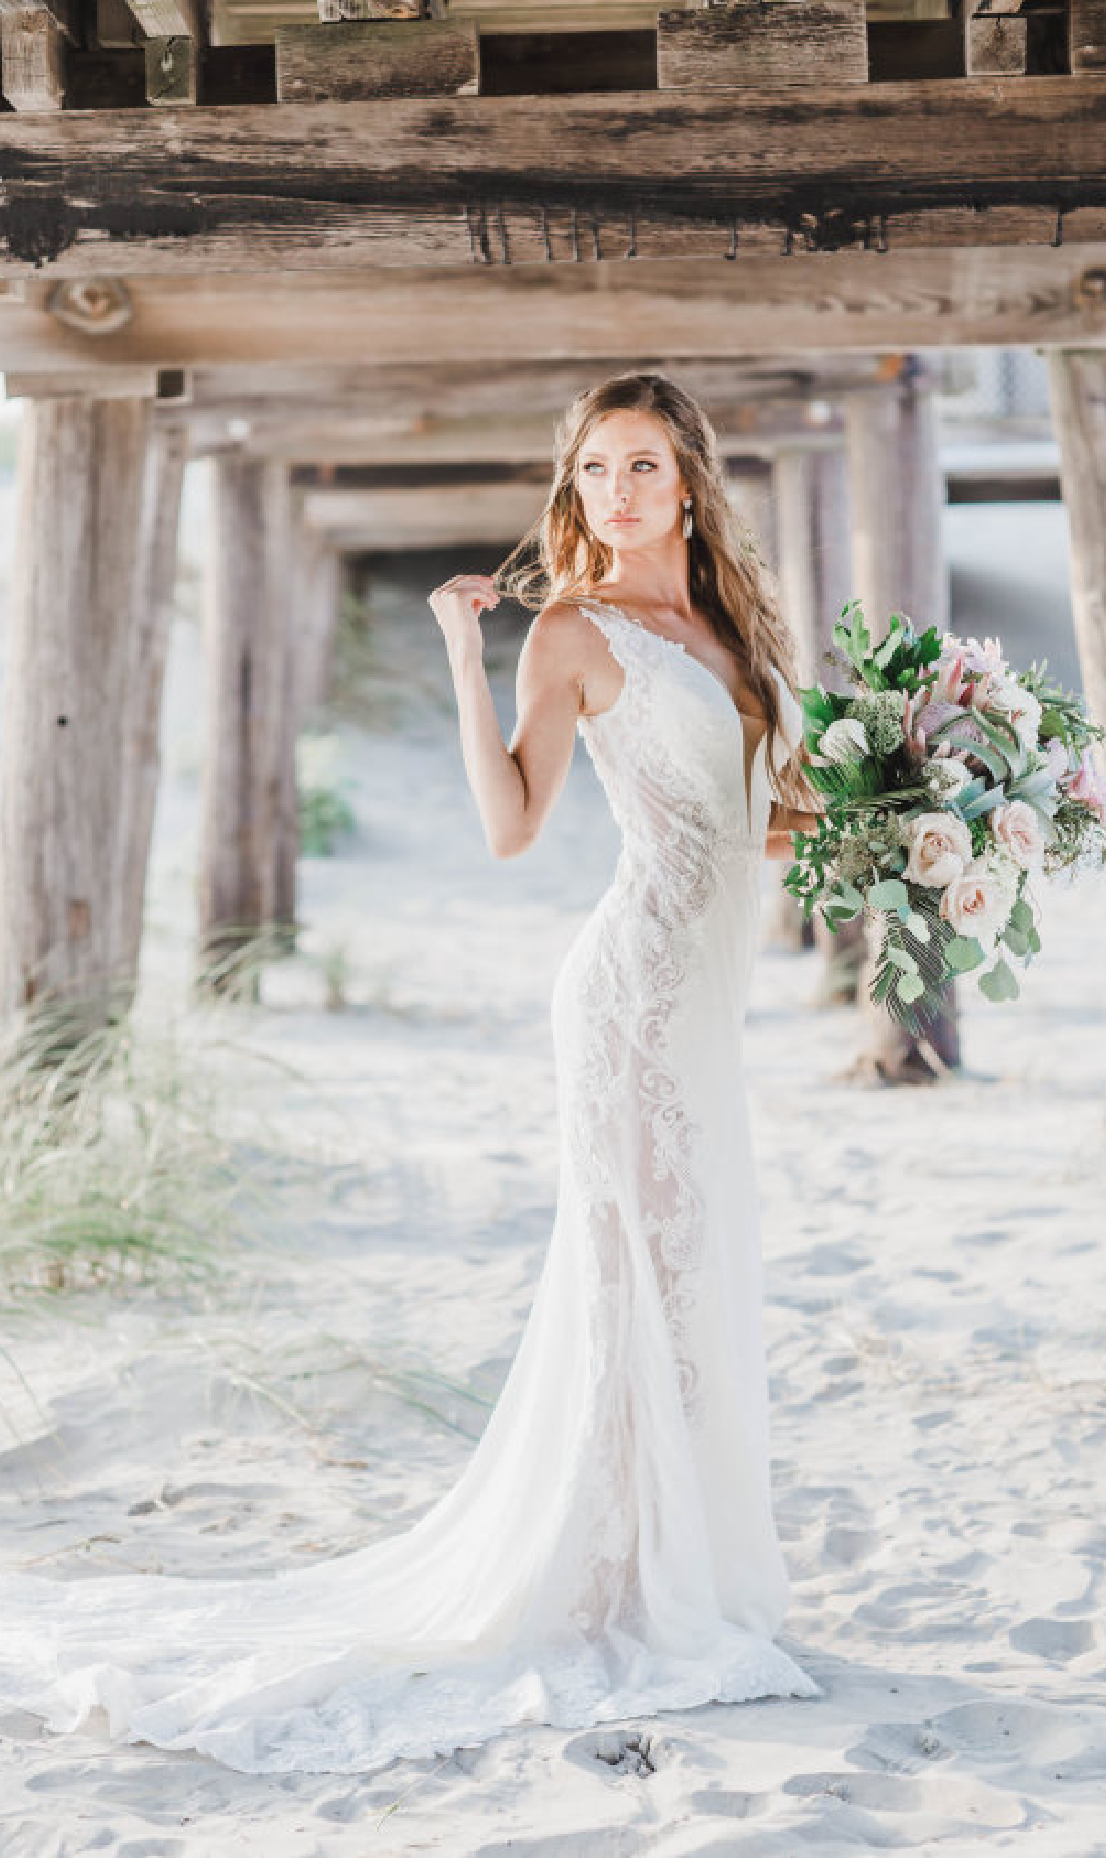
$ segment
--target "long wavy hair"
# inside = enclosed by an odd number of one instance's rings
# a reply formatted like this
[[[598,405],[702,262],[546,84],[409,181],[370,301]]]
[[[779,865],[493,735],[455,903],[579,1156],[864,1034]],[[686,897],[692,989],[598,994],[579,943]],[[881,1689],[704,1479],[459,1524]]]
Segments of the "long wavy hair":
[[[688,393],[659,372],[620,374],[578,396],[568,408],[557,429],[554,479],[542,514],[496,572],[495,584],[532,610],[599,592],[613,564],[613,550],[588,529],[577,485],[577,460],[585,439],[600,420],[619,410],[643,411],[655,417],[666,431],[692,504],[693,532],[688,544],[689,593],[694,607],[707,618],[720,642],[735,655],[749,689],[758,698],[769,723],[769,753],[780,725],[779,694],[771,672],[774,665],[794,694],[798,680],[796,641],[779,610],[776,586],[751,530],[741,524],[729,502],[716,435],[707,417]],[[783,803],[808,809],[812,798],[794,759],[774,778]]]

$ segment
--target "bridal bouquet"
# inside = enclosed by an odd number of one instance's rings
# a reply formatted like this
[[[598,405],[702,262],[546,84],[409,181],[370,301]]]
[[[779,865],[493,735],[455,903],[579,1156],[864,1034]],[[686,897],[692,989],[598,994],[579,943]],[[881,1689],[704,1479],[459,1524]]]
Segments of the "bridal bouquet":
[[[857,695],[829,693],[819,685],[802,691],[808,782],[827,802],[814,833],[794,835],[795,859],[783,881],[809,918],[816,904],[832,929],[866,911],[882,926],[872,996],[918,1037],[936,1017],[940,987],[954,975],[978,969],[978,987],[992,1001],[1016,998],[1019,988],[1010,958],[1026,963],[1040,950],[1032,887],[1034,876],[1106,863],[1106,782],[1092,761],[1092,747],[1106,732],[1087,718],[1081,699],[1060,689],[1039,665],[1017,674],[1007,666],[998,640],[962,640],[931,628],[917,635],[908,619],[893,614],[886,637],[873,646],[859,601],[846,604],[833,636],[848,662]]]

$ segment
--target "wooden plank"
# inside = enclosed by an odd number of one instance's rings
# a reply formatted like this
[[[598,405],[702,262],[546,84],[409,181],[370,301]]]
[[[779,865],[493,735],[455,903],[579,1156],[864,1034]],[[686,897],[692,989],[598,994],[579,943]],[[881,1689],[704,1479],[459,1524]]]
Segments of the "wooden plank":
[[[130,764],[120,750],[132,723],[126,687],[126,667],[140,581],[135,539],[140,529],[150,426],[149,405],[142,401],[39,400],[23,410],[20,439],[17,550],[7,642],[0,837],[0,1011],[10,1017],[47,1007],[66,1014],[69,1041],[103,1025],[130,1000],[134,979],[119,943],[115,856]]]
[[[26,281],[24,300],[2,303],[3,359],[10,368],[139,365],[235,368],[243,380],[262,370],[365,365],[425,367],[427,356],[482,372],[503,363],[559,357],[602,375],[632,356],[674,364],[699,357],[773,358],[796,351],[897,351],[909,346],[1096,344],[1106,342],[1106,213],[1097,243],[1016,249],[832,254],[744,260],[739,274],[725,261],[613,264],[521,271],[393,270],[155,278],[120,280]],[[85,321],[63,321],[79,303],[89,305]],[[492,375],[489,405],[501,406]],[[60,315],[50,313],[57,292]]]
[[[479,58],[476,28],[471,24],[418,21],[350,24],[337,34],[325,25],[285,28],[276,34],[276,77],[278,101],[295,103],[346,102],[372,98],[449,96],[476,90]]]
[[[728,4],[701,12],[661,11],[657,23],[657,80],[660,90],[773,87],[868,82],[868,66],[864,0],[780,0],[775,4],[764,4],[764,0],[729,0]]]
[[[57,369],[39,372],[9,371],[4,374],[5,391],[7,399],[58,399],[80,397],[98,399],[154,399],[157,395],[158,370],[146,367],[119,367],[112,369]]]
[[[204,34],[202,0],[127,0],[136,21],[145,35],[150,39],[180,37],[202,38]]]
[[[1060,350],[1049,359],[1053,423],[1059,445],[1063,491],[1071,527],[1071,584],[1073,617],[1083,684],[1089,712],[1096,721],[1106,722],[1106,354]],[[1099,768],[1106,773],[1106,759],[1100,747],[1097,754]]]
[[[304,494],[304,519],[306,524],[329,538],[332,546],[398,550],[421,547],[487,543],[506,546],[517,540],[540,514],[544,498],[544,487],[525,485],[493,485],[426,489],[309,491]]]
[[[1025,73],[1027,66],[1028,24],[1024,16],[976,14],[965,21],[965,74],[970,77],[993,75],[1013,76]]]
[[[409,21],[418,19],[422,12],[421,0],[317,0],[318,20],[323,23],[378,21]]]
[[[0,60],[3,95],[15,111],[42,112],[60,111],[63,105],[65,84],[65,39],[54,18],[47,11],[4,11],[0,19]]]
[[[81,38],[80,0],[0,0],[0,17],[17,17],[29,12],[41,14],[50,19],[61,34],[70,42],[79,43]]]
[[[757,249],[756,234],[778,234],[780,250],[829,251],[885,247],[884,222],[896,215],[898,245],[925,244],[927,222],[950,210],[980,213],[978,244],[1036,241],[1047,214],[1106,207],[1106,141],[1098,126],[1106,103],[1106,79],[1083,77],[969,81],[748,94],[736,111],[725,93],[536,99],[470,98],[189,111],[168,139],[156,112],[9,117],[0,122],[0,154],[10,176],[0,217],[0,273],[126,274],[353,264],[482,266],[643,256],[635,239],[640,214],[669,235],[700,227],[720,257]],[[566,238],[547,231],[556,216],[571,223]]]
[[[152,37],[145,43],[145,85],[147,102],[152,106],[196,105],[198,93],[198,48],[195,40],[186,36]]]
[[[1106,0],[1068,0],[1070,67],[1073,74],[1096,73],[1106,72]]]

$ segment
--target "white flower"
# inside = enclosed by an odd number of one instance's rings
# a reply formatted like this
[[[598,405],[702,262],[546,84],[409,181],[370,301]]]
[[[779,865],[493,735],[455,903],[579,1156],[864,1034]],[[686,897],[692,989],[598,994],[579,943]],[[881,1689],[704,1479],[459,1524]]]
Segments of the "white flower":
[[[868,738],[862,722],[854,718],[844,717],[831,722],[822,734],[818,746],[823,757],[830,762],[843,763],[853,760],[859,760],[870,753]]]
[[[985,707],[1007,717],[1025,747],[1036,747],[1042,714],[1041,706],[1036,696],[1021,685],[1012,677],[1003,677],[992,682],[987,692]]]
[[[972,855],[971,834],[967,825],[957,815],[947,812],[928,812],[916,815],[908,822],[906,842],[909,848],[908,862],[903,873],[904,879],[939,889],[960,876]]]
[[[960,875],[952,879],[940,898],[939,913],[960,935],[977,938],[986,951],[992,950],[1005,926],[1016,895],[1017,876],[1012,880],[998,860],[989,855],[971,860]]]
[[[1007,852],[1021,869],[1039,868],[1043,858],[1044,840],[1038,816],[1030,805],[1022,800],[1014,800],[994,809],[990,815],[991,827],[997,847]]]
[[[924,783],[935,799],[946,801],[955,797],[971,782],[972,776],[964,761],[953,755],[940,758],[930,758],[923,763],[921,772]]]

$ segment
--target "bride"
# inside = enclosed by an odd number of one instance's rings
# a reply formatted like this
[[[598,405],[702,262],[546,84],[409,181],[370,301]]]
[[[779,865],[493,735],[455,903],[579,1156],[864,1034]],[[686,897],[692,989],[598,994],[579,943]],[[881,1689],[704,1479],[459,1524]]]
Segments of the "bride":
[[[479,614],[499,600],[496,579],[458,576],[430,595],[455,678],[464,762],[492,853],[513,856],[533,842],[561,789],[580,732],[623,834],[614,879],[565,955],[551,999],[561,1143],[556,1219],[530,1316],[496,1409],[458,1482],[412,1528],[325,1563],[261,1578],[218,1580],[120,1576],[65,1582],[12,1573],[0,1578],[0,1701],[38,1713],[58,1732],[86,1726],[127,1741],[201,1751],[241,1771],[358,1771],[476,1743],[524,1721],[575,1727],[715,1701],[821,1694],[775,1639],[790,1596],[771,1506],[757,1199],[743,1076],[742,1028],[757,940],[762,857],[789,854],[791,831],[810,826],[792,643],[730,514],[712,432],[693,400],[659,374],[622,376],[580,397],[562,425],[553,488],[540,525],[544,602],[520,653],[516,731],[504,745],[483,666]],[[512,584],[532,598],[538,572],[517,568]]]

